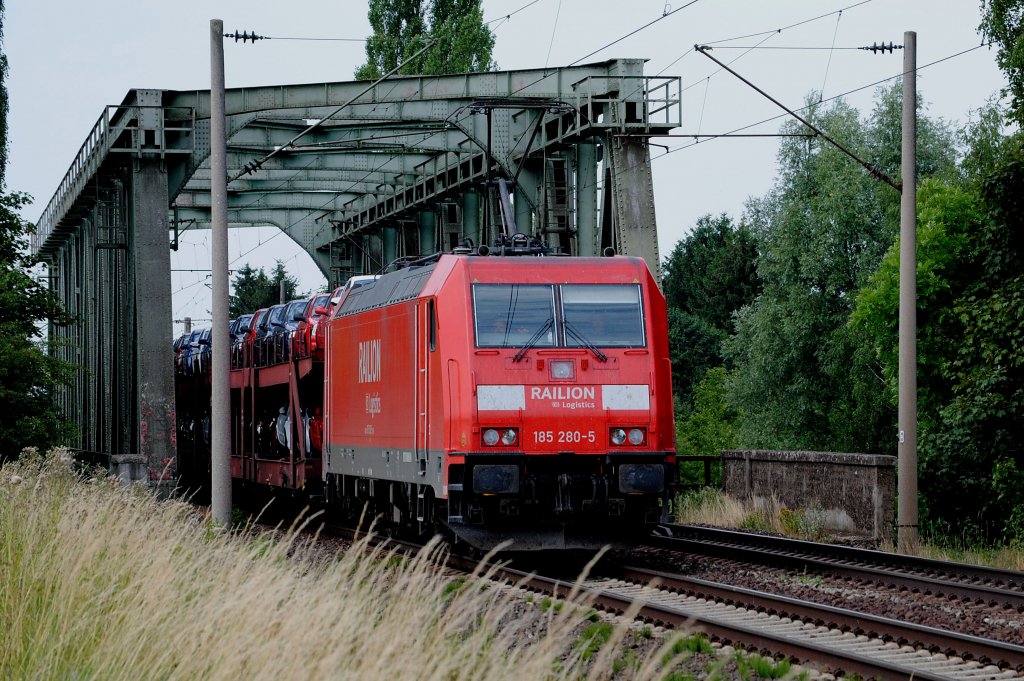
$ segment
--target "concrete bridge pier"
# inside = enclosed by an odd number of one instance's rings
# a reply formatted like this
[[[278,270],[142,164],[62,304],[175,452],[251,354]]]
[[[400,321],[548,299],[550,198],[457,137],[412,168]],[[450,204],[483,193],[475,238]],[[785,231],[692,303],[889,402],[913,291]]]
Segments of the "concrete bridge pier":
[[[170,360],[173,336],[170,264],[170,252],[168,248],[168,194],[167,171],[162,159],[143,157],[133,160],[130,197],[131,272],[135,314],[136,353],[135,370],[137,385],[136,417],[138,428],[136,458],[118,464],[118,474],[133,480],[144,479],[160,485],[172,485],[176,472],[176,427],[173,364]]]

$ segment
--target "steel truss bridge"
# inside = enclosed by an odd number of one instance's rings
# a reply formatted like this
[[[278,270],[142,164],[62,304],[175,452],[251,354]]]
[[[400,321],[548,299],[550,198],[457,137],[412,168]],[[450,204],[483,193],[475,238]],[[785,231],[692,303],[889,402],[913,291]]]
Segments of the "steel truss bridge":
[[[308,252],[333,286],[355,274],[378,272],[396,259],[448,250],[459,243],[488,244],[497,236],[503,210],[518,230],[576,255],[598,255],[606,248],[644,257],[657,275],[659,262],[648,139],[680,126],[680,79],[644,76],[642,60],[624,59],[569,67],[438,76],[393,77],[379,83],[343,82],[228,89],[226,99],[228,186],[228,226],[276,226]],[[49,330],[61,357],[79,367],[74,382],[58,396],[65,413],[80,427],[79,448],[108,455],[122,478],[172,484],[175,472],[175,403],[170,347],[172,338],[170,252],[182,231],[210,227],[210,92],[133,89],[119,105],[105,107],[38,221],[31,248],[48,262],[51,285],[78,322]]]

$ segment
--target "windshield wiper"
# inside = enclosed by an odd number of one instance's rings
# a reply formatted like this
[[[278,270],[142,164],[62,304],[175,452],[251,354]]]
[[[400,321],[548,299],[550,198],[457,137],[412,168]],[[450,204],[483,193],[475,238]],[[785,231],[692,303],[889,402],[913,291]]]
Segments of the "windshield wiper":
[[[572,327],[568,321],[564,321],[564,329],[583,346],[593,352],[596,358],[602,363],[607,362],[608,358],[607,356],[573,327]]]
[[[539,340],[553,325],[553,318],[549,317],[547,320],[538,330],[522,347],[513,358],[513,363],[517,363],[523,359],[530,348],[532,348]]]

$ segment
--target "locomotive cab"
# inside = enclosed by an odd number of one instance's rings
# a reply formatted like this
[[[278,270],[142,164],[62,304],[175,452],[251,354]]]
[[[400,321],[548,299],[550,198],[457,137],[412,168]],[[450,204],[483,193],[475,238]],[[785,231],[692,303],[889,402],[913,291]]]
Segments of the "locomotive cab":
[[[641,259],[547,259],[528,270],[513,259],[472,260],[467,263],[471,336],[466,360],[473,391],[465,410],[472,414],[465,446],[461,439],[451,451],[448,475],[448,523],[455,533],[479,545],[513,539],[512,549],[595,546],[643,531],[644,524],[659,522],[668,512],[674,481],[673,421],[662,298]]]

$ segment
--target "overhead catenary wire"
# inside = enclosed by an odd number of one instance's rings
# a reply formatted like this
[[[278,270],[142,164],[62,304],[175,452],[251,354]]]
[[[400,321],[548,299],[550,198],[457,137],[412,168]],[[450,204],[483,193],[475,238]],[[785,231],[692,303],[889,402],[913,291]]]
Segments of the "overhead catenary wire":
[[[891,186],[898,191],[902,191],[902,184],[898,183],[877,167],[859,157],[819,128],[786,106],[759,87],[709,54],[711,48],[704,46],[695,46],[695,49],[708,58],[717,63],[761,95],[768,99],[805,125],[863,167],[871,174]]]
[[[865,48],[861,46],[771,46],[752,45],[754,46],[717,46],[713,49],[717,51],[726,50],[738,50],[742,49],[747,50],[770,50],[793,51],[819,51],[864,50]],[[897,49],[902,49],[902,46],[893,46]]]
[[[657,135],[657,137],[684,137],[690,139],[696,138],[727,138],[812,137],[816,135],[804,133],[771,133],[759,134],[742,132],[786,117],[789,113],[782,113],[718,134],[680,135]],[[901,72],[837,94],[814,103],[792,110],[796,112],[803,112],[814,106],[833,101],[902,77],[905,73]],[[923,70],[970,53],[981,48],[991,46],[995,41],[989,41],[956,52],[922,65],[917,65],[916,72]],[[651,162],[658,160],[703,143],[697,139],[690,143],[667,149],[664,153],[651,157]],[[602,182],[598,181],[597,186],[602,186]]]
[[[741,54],[737,56],[727,63],[726,66],[730,66],[744,57],[751,51],[758,48],[763,43],[775,37],[776,34],[770,34],[765,36],[758,45],[746,48],[746,50]],[[697,86],[706,79],[709,80],[724,70],[725,68],[721,67],[699,80],[697,80],[685,87],[681,88],[680,93],[681,94]]]
[[[840,15],[845,11],[870,3],[874,0],[862,0],[853,4],[781,27],[713,41],[701,41],[701,45],[718,46],[714,49],[741,49],[746,51],[742,54],[727,63],[731,65],[754,49],[778,49],[782,50],[797,49],[833,49],[833,48],[772,46],[764,46],[765,42],[787,30],[818,21],[834,15]],[[720,44],[760,36],[765,36],[753,46],[726,46]],[[685,92],[703,81],[703,76],[680,91]],[[708,75],[713,77],[722,71],[721,67]],[[861,49],[853,47],[851,48],[835,48],[836,49]],[[681,60],[681,56],[673,62],[673,64]]]
[[[511,17],[523,11],[531,6],[541,1],[539,0],[533,0],[513,11],[490,20],[483,22],[486,25],[501,21],[507,21],[511,19]]]
[[[874,0],[862,0],[836,10],[778,28],[722,39],[710,41],[703,41],[701,44],[714,46],[719,44],[763,35],[773,33],[780,33],[783,31],[817,21],[847,10],[867,4]]]
[[[833,101],[902,77],[905,73],[901,72],[843,92],[824,99],[813,104],[794,109],[797,112],[802,112],[814,106]],[[990,45],[994,43],[990,41],[957,52],[917,67],[918,72],[924,69],[964,55]],[[781,113],[756,122],[744,125],[722,134],[718,137],[726,137],[739,136],[735,134],[767,123],[787,117],[789,113]],[[695,146],[698,142],[692,142],[669,150],[653,158],[652,161],[662,158],[669,155]]]
[[[701,0],[692,0],[678,8],[665,12],[653,20],[627,33],[599,48],[568,64],[568,66],[573,66],[610,47],[628,38],[693,5]],[[529,86],[522,86],[524,88]]]
[[[819,92],[819,101],[824,98],[824,93],[833,55],[835,51],[835,44],[838,34],[839,24],[842,17],[842,11],[840,11],[837,16],[835,29],[833,34],[832,47],[830,51],[821,88]]]
[[[371,83],[358,93],[324,117],[315,122],[295,136],[286,144],[277,148],[260,159],[253,161],[246,165],[244,169],[229,179],[228,183],[257,170],[267,161],[283,151],[288,149],[299,139],[322,126],[323,122],[332,118],[382,82],[399,71],[403,67],[417,58],[435,44],[436,40],[428,40],[425,45],[412,55],[398,64],[390,71]]]
[[[544,65],[545,69],[548,66],[553,45],[557,31],[558,21],[562,4],[562,0],[558,0],[554,21],[552,27],[551,36],[547,53]]]

